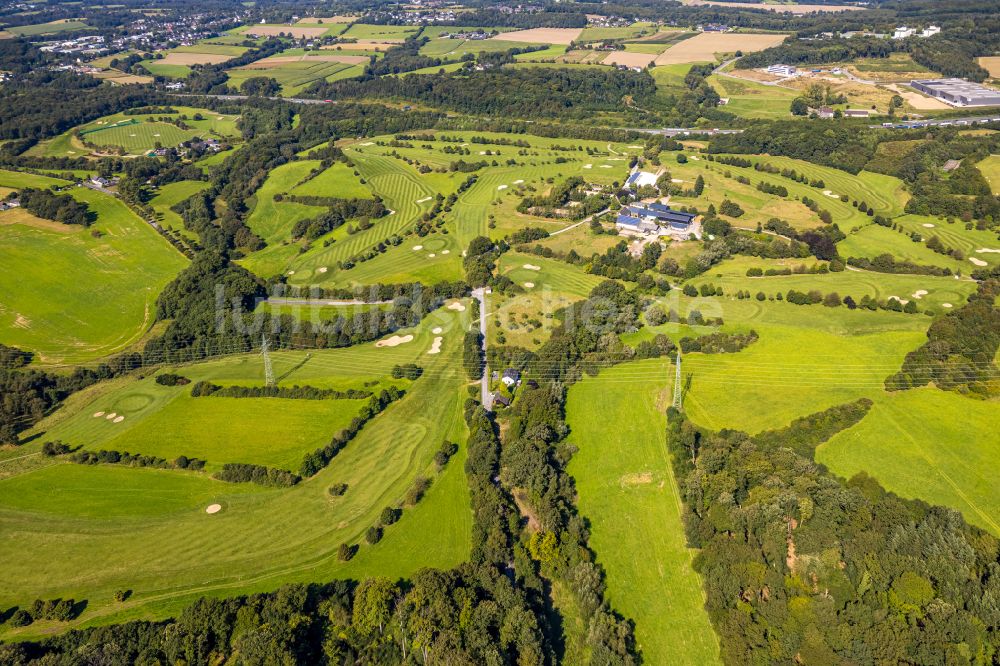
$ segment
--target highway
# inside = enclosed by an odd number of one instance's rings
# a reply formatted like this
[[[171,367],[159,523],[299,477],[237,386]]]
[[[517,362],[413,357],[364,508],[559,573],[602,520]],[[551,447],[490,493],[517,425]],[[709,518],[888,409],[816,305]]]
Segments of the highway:
[[[908,129],[925,127],[944,126],[963,126],[993,122],[1000,122],[1000,111],[990,115],[972,116],[953,118],[955,117],[946,118],[919,120],[897,121],[891,124],[893,129]],[[869,125],[873,128],[889,127],[886,125]]]

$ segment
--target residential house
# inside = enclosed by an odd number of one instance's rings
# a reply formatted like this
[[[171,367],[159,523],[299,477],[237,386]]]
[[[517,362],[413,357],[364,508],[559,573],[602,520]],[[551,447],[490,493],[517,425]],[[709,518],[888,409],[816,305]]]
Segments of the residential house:
[[[508,387],[518,384],[520,380],[520,373],[517,369],[511,368],[506,368],[501,375],[501,381]]]

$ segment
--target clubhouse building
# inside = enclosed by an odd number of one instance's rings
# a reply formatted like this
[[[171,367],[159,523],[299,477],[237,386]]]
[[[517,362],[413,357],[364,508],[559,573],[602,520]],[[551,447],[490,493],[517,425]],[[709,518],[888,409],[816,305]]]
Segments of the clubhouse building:
[[[695,222],[696,215],[672,209],[667,205],[660,203],[635,203],[622,208],[619,212],[616,221],[616,228],[622,232],[637,234],[662,236],[666,235],[687,236],[691,234],[699,235],[700,225]]]

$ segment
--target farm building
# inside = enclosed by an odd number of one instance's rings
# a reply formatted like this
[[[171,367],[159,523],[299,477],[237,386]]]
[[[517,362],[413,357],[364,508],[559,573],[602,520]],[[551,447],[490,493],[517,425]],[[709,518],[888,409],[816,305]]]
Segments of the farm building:
[[[621,210],[616,220],[616,226],[619,230],[661,235],[674,234],[685,234],[693,231],[695,214],[674,210],[664,204],[656,203],[648,204],[633,204],[626,207]]]
[[[919,91],[942,100],[954,106],[1000,106],[1000,91],[958,78],[945,78],[941,79],[913,80],[909,85]]]

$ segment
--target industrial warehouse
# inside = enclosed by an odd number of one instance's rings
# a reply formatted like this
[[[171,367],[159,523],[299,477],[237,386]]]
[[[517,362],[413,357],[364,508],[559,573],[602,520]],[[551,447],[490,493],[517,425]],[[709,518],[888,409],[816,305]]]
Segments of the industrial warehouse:
[[[941,79],[913,80],[910,84],[914,89],[942,100],[954,106],[1000,106],[1000,91],[988,88],[976,83],[957,78],[944,78]]]

